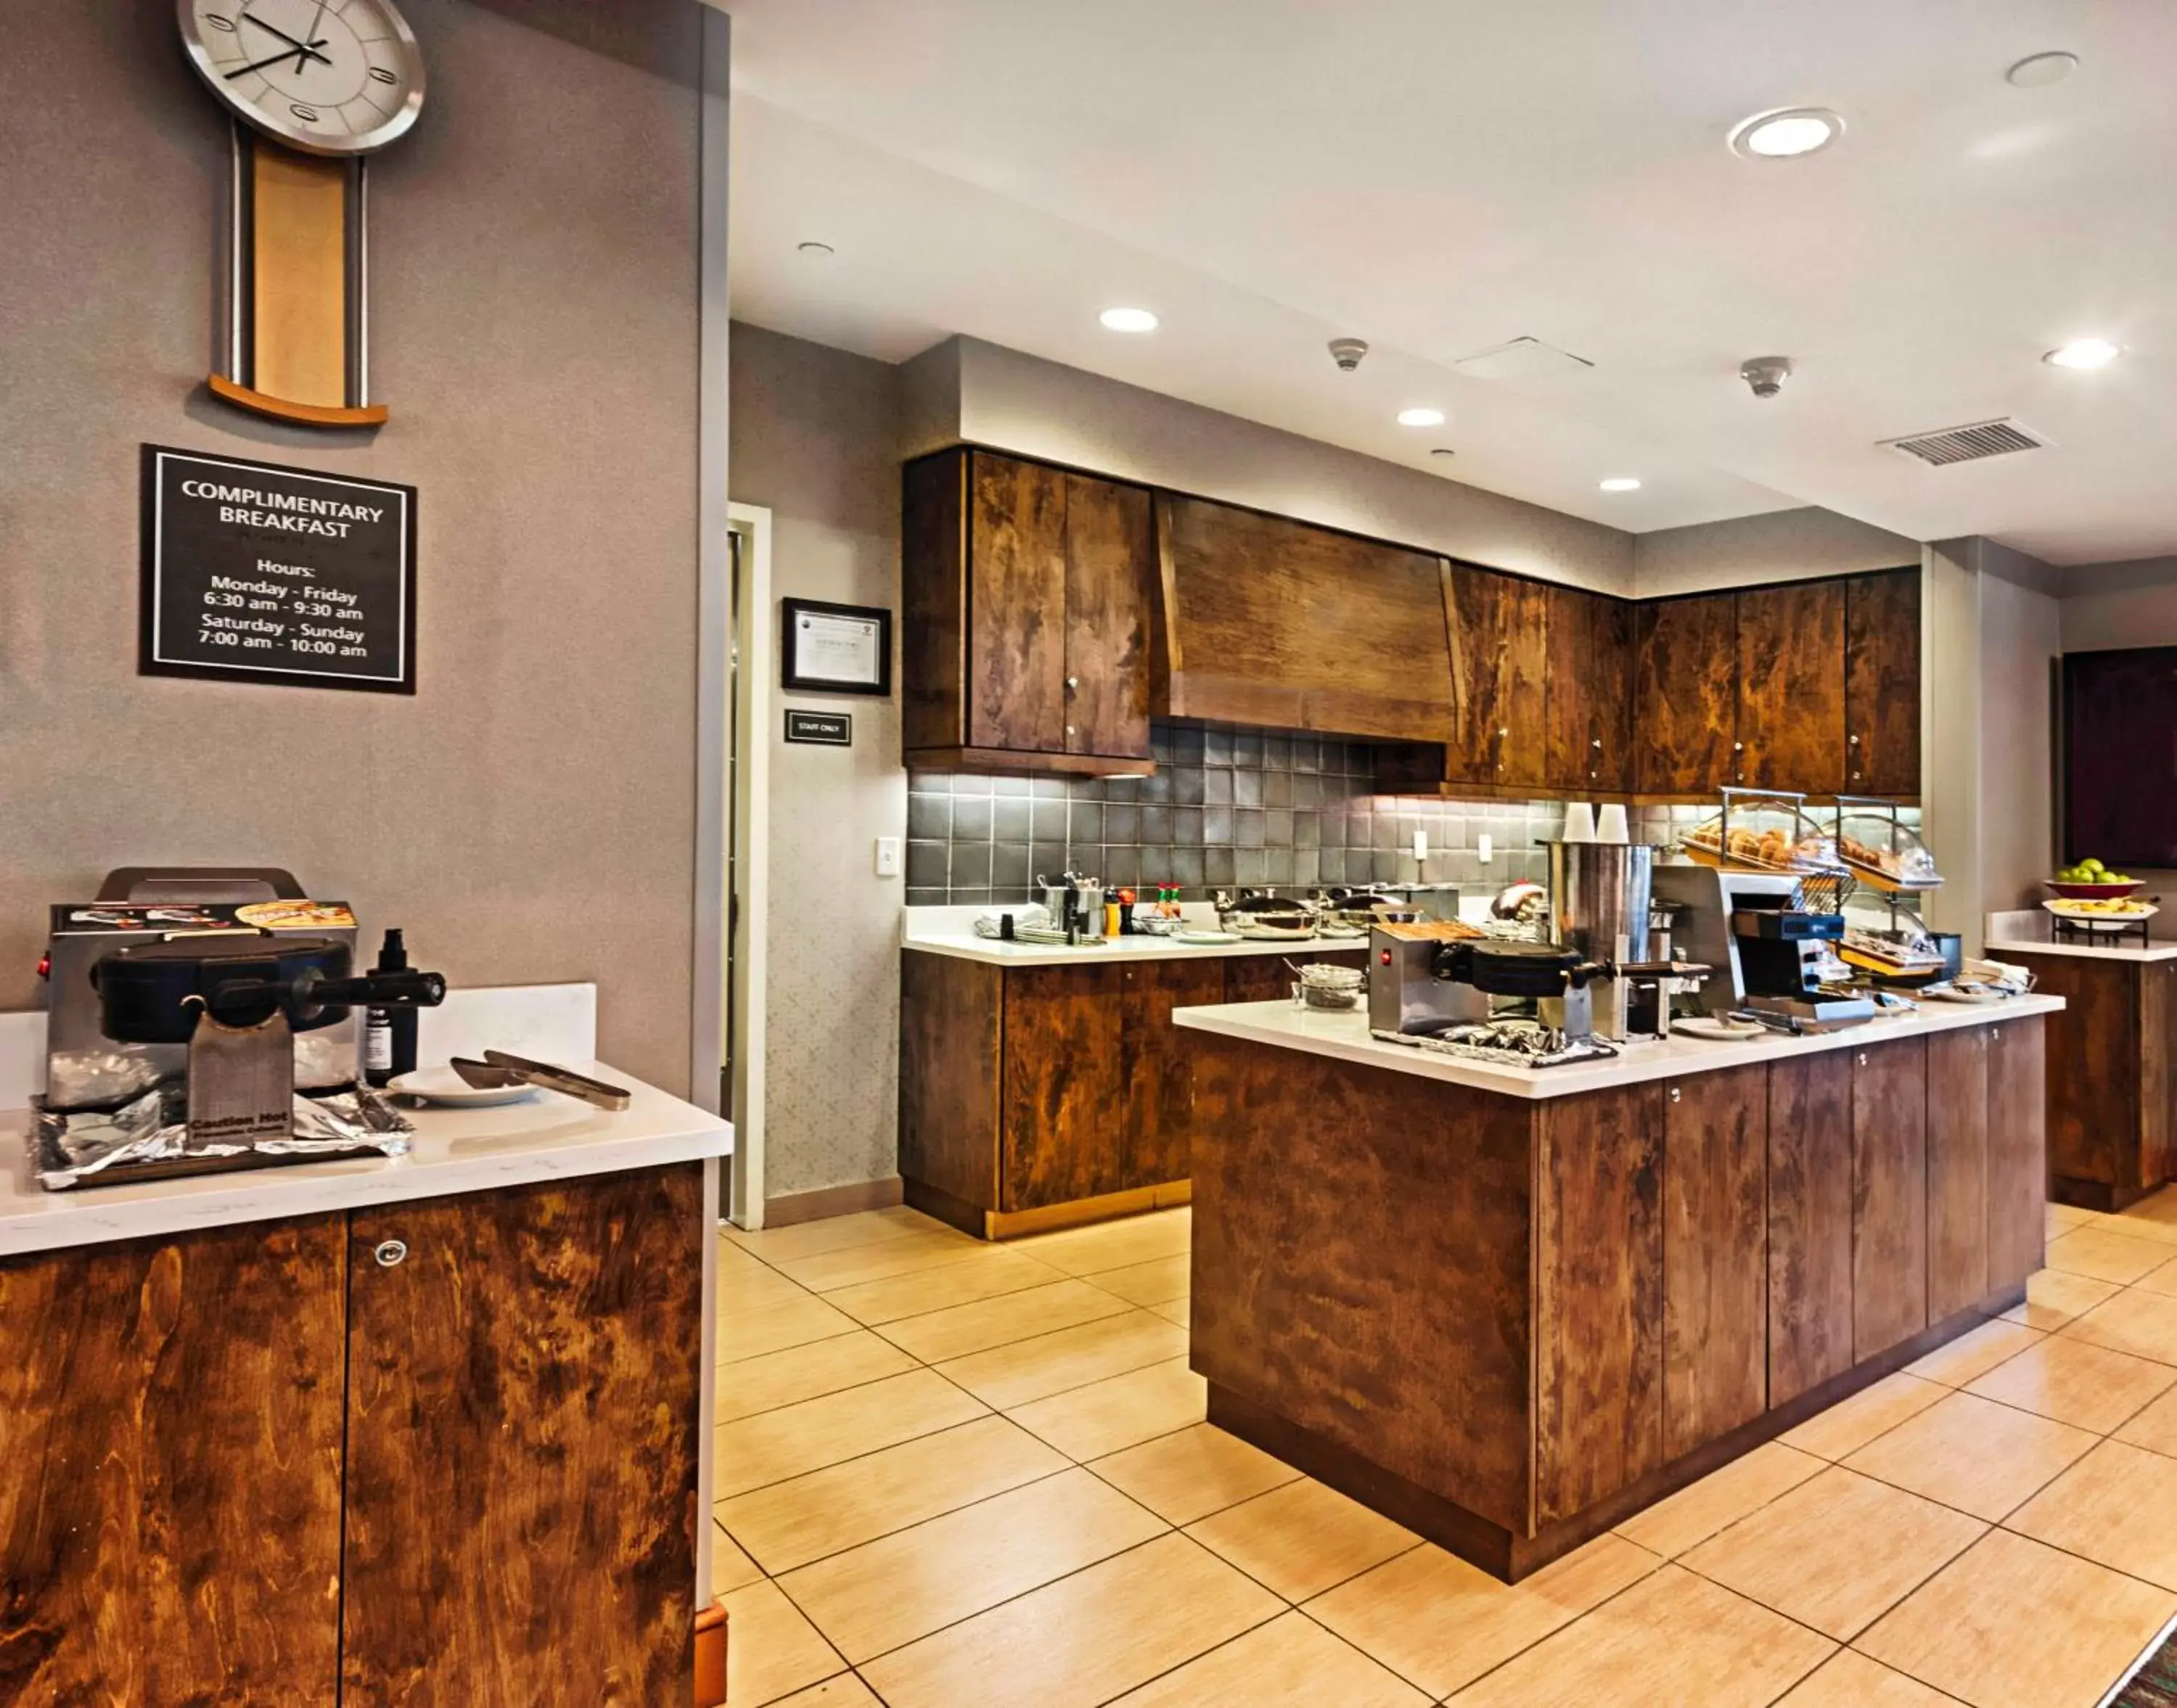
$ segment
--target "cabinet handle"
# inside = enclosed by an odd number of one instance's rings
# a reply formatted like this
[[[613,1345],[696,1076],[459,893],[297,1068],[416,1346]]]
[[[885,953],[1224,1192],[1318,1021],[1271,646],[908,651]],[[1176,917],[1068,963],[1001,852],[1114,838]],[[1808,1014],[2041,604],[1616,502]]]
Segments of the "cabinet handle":
[[[1068,723],[1065,728],[1065,734],[1070,738],[1076,734],[1076,726]]]
[[[374,1249],[373,1257],[379,1267],[390,1269],[397,1266],[403,1262],[408,1254],[408,1248],[405,1242],[398,1239],[388,1239],[379,1243]]]
[[[1500,739],[1509,739],[1509,727],[1500,727],[1496,733]]]
[[[1682,1090],[1680,1087],[1673,1085],[1670,1088],[1668,1092],[1669,1100],[1675,1105],[1682,1100]]]
[[[1863,1067],[1866,1066],[1868,1062],[1868,1055],[1863,1050],[1857,1053],[1857,1065]]]
[[[1860,745],[1860,738],[1856,733],[1847,736],[1848,745],[1856,748]]]
[[[1744,752],[1744,745],[1743,741],[1739,741],[1733,744],[1733,751],[1740,753]]]
[[[1591,747],[1599,750],[1603,747],[1603,742],[1599,737],[1592,739],[1590,744]]]
[[[1078,676],[1069,676],[1065,679],[1065,685],[1069,692],[1077,691],[1080,685]]]

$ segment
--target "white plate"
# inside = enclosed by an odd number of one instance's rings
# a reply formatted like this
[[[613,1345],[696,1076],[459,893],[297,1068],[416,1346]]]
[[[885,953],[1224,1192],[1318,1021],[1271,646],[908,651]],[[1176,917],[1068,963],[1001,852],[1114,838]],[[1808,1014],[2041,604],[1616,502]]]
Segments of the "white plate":
[[[526,1083],[495,1088],[471,1087],[450,1066],[417,1070],[393,1079],[385,1089],[390,1092],[431,1104],[455,1107],[487,1107],[510,1104],[532,1099],[538,1089]]]
[[[1766,1035],[1770,1029],[1754,1022],[1734,1022],[1714,1016],[1696,1016],[1672,1021],[1671,1030],[1673,1034],[1682,1033],[1698,1037],[1721,1040],[1745,1041]]]
[[[1226,945],[1241,941],[1241,938],[1236,933],[1219,931],[1183,930],[1172,935],[1172,941],[1186,945],[1198,946]]]

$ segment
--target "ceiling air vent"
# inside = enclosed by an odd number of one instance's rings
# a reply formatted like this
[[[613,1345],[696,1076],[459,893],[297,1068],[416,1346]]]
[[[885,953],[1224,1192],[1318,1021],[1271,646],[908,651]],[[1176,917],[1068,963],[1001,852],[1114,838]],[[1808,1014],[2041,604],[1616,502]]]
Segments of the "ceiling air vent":
[[[2052,441],[2013,419],[2005,417],[1880,442],[1883,446],[1931,466],[1941,467],[2046,446]]]

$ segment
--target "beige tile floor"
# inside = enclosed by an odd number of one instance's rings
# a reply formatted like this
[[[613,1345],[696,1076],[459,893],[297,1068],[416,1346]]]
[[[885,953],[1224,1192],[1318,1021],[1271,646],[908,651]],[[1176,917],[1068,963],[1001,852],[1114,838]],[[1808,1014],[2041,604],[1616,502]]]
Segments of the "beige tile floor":
[[[1421,1708],[1441,1701],[1470,1708],[2090,1708],[2177,1607],[2177,1192],[2114,1217],[2050,1207],[2049,1262],[2021,1306],[1661,1503],[1516,1587],[1509,1587],[1205,1422],[1203,1384],[1186,1367],[1190,1213],[1182,1209],[990,1247],[902,1209],[723,1239],[714,1583],[731,1611],[734,1708]]]

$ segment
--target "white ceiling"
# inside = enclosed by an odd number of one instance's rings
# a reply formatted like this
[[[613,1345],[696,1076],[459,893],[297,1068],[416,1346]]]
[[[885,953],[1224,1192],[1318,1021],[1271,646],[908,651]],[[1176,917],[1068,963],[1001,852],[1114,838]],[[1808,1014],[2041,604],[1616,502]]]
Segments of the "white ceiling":
[[[1983,532],[2059,564],[2177,552],[2177,6],[2155,0],[735,0],[732,292],[742,319],[895,361],[959,331],[1637,532],[1815,502],[1921,539]],[[2009,413],[2054,440],[2054,448],[1944,471],[1919,467],[1875,441]],[[1748,113],[1799,103],[1833,106],[1848,121],[1841,143],[1799,161],[1749,162],[1727,151],[1724,134]],[[1547,340],[1596,363],[1586,374],[1536,383],[1472,379],[1449,363],[1521,335]],[[2114,368],[2081,374],[2043,365],[2043,350],[2089,333],[2127,347]],[[2071,79],[2040,90],[2010,86],[2002,72],[2022,55],[2061,47],[2082,59]],[[1799,365],[1781,398],[1757,402],[1735,376],[1742,358],[1775,352]],[[1095,311],[1117,303],[1154,308],[1165,325],[1146,338],[1103,331]],[[1339,332],[1374,346],[1358,374],[1339,374],[1323,348]],[[1414,402],[1447,408],[1447,428],[1401,429],[1389,417]],[[1596,481],[1628,472],[1646,483],[1637,494],[1602,495]],[[797,252],[809,237],[836,246],[822,260]]]

